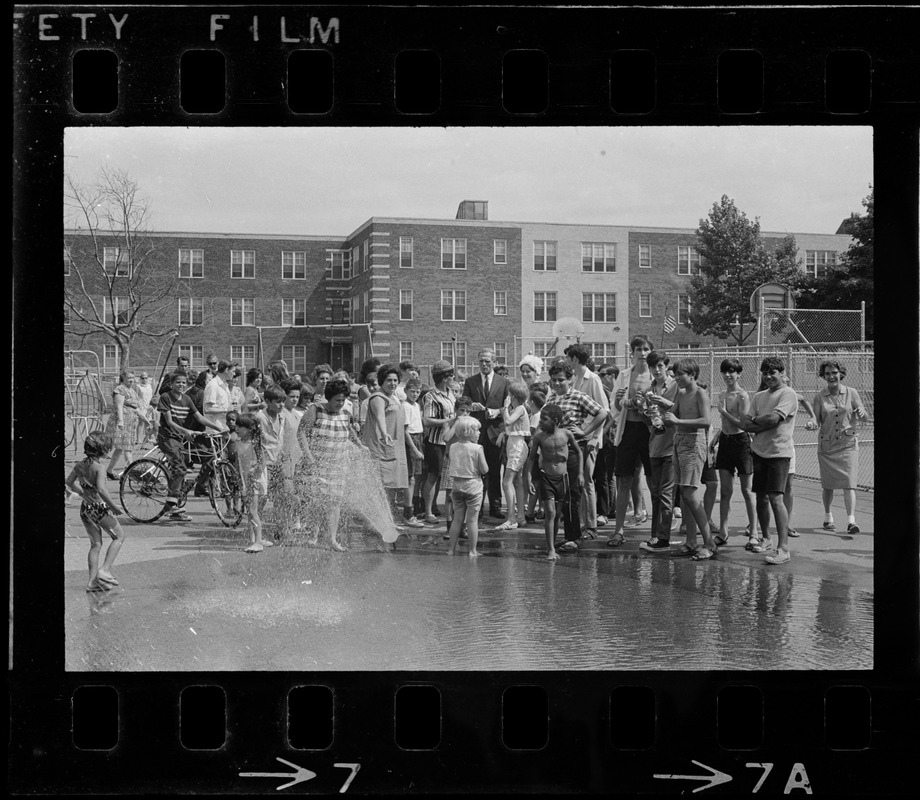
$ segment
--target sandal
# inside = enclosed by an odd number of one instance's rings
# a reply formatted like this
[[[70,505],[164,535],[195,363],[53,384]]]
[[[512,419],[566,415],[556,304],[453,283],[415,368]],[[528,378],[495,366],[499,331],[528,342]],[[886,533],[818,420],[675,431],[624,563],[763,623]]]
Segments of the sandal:
[[[518,527],[517,523],[507,520],[506,521],[492,528],[491,530],[499,532],[504,531],[516,530]]]
[[[692,560],[697,561],[708,560],[714,557],[716,555],[706,547],[700,547],[691,556]]]
[[[680,547],[675,554],[679,556],[694,556],[700,548],[697,546],[691,546],[685,543],[680,546]]]
[[[800,535],[795,529],[790,527],[787,532],[789,537],[796,538],[798,538]]]
[[[606,543],[606,547],[617,547],[622,546],[625,542],[625,537],[620,533],[616,533],[610,537]]]
[[[588,540],[593,540],[597,538],[597,533],[596,529],[584,528],[581,531],[581,538]]]
[[[728,541],[728,535],[723,536],[716,534],[714,538],[714,541],[717,546],[723,546],[727,545]]]
[[[570,540],[560,545],[557,550],[561,552],[577,552],[578,548],[577,542]]]

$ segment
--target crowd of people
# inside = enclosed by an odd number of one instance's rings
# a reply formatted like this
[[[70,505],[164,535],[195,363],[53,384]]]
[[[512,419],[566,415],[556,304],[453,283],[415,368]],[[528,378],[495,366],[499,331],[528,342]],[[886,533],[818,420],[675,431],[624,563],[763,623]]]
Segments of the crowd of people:
[[[729,538],[729,519],[736,473],[746,518],[746,548],[775,566],[790,561],[789,539],[799,534],[792,526],[795,418],[800,407],[809,415],[805,428],[817,431],[825,530],[836,530],[831,509],[835,489],[843,492],[849,534],[857,533],[855,498],[858,451],[856,422],[868,418],[859,393],[843,384],[847,368],[835,359],[822,362],[818,371],[827,386],[809,402],[789,386],[781,358],[763,358],[758,389],[743,386],[741,361],[728,357],[719,365],[724,388],[712,399],[695,360],[685,357],[673,361],[643,334],[630,340],[631,365],[622,371],[613,363],[596,364],[585,346],[576,342],[552,360],[525,355],[513,377],[488,348],[477,353],[478,371],[464,376],[446,359],[431,365],[431,386],[422,384],[418,367],[410,361],[382,364],[375,358],[363,363],[357,378],[321,363],[306,377],[290,374],[283,360],[243,373],[238,364],[209,355],[206,370],[194,375],[185,357],[163,381],[156,399],[146,373],[123,372],[113,392],[113,408],[106,430],[93,432],[85,441],[86,457],[67,478],[67,489],[82,495],[81,517],[91,541],[89,590],[102,589],[116,581],[109,570],[124,536],[104,480],[117,480],[116,464],[151,434],[170,466],[166,521],[189,521],[178,498],[186,472],[182,443],[209,428],[224,434],[227,454],[237,463],[246,503],[251,554],[297,533],[340,552],[346,548],[339,535],[344,497],[350,492],[377,491],[385,495],[395,531],[417,534],[422,545],[436,544],[435,528],[443,525],[449,555],[466,539],[470,556],[477,557],[479,536],[486,530],[503,532],[543,523],[548,560],[573,552],[609,525],[607,547],[622,547],[626,531],[650,522],[651,537],[639,545],[644,552],[682,554],[698,561],[712,559]],[[349,465],[357,452],[377,464],[372,487],[349,484]],[[281,525],[273,538],[263,534],[262,512],[270,499]],[[103,531],[114,540],[101,566],[98,562]],[[208,475],[201,471],[195,493],[202,494]],[[672,551],[671,535],[677,530],[684,540]],[[304,497],[323,499],[305,510]],[[718,498],[718,524],[711,519]]]

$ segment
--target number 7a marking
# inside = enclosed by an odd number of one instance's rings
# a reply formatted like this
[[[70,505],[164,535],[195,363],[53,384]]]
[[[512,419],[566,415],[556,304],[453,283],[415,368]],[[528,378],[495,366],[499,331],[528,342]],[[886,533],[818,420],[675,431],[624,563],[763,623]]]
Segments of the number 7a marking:
[[[360,764],[354,763],[336,763],[332,766],[339,768],[347,768],[351,770],[351,773],[342,786],[339,791],[339,793],[345,793],[350,784],[353,780],[360,768]]]

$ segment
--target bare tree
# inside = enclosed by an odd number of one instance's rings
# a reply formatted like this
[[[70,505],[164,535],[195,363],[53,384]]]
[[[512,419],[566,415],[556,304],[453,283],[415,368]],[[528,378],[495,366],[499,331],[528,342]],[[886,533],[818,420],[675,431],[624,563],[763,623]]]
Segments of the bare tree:
[[[64,257],[71,275],[65,279],[64,307],[70,318],[69,330],[82,344],[92,337],[106,337],[116,345],[121,369],[129,368],[132,345],[139,336],[157,340],[173,334],[176,328],[166,322],[174,319],[176,298],[179,292],[177,269],[159,260],[149,232],[150,204],[126,171],[101,167],[94,182],[84,185],[66,174],[64,196],[65,226]]]

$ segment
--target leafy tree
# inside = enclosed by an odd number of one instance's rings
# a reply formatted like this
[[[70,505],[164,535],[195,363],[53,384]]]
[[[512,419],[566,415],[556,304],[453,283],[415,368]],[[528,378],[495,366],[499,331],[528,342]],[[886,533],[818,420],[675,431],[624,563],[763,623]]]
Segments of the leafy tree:
[[[739,347],[757,330],[756,315],[750,311],[750,296],[758,286],[769,281],[794,286],[800,276],[795,238],[790,235],[774,246],[767,246],[760,232],[759,217],[751,222],[726,194],[719,203],[714,203],[707,219],[701,219],[697,232],[700,261],[699,272],[691,277],[690,299],[691,303],[690,326],[697,334],[725,339],[732,338]]]
[[[820,309],[859,309],[862,301],[866,301],[866,338],[872,340],[874,327],[874,258],[873,254],[874,238],[874,191],[862,200],[865,211],[864,215],[854,212],[842,225],[839,232],[850,234],[854,239],[847,251],[843,253],[838,263],[816,278],[809,276],[800,285],[801,299],[800,305]]]
[[[163,323],[174,318],[179,289],[177,271],[155,261],[155,248],[149,235],[149,204],[126,171],[102,167],[93,183],[81,185],[70,175],[65,175],[65,257],[71,274],[65,281],[64,307],[70,319],[69,331],[82,344],[92,337],[105,337],[116,345],[121,369],[129,369],[132,345],[139,336],[156,339],[172,335],[175,329]]]

